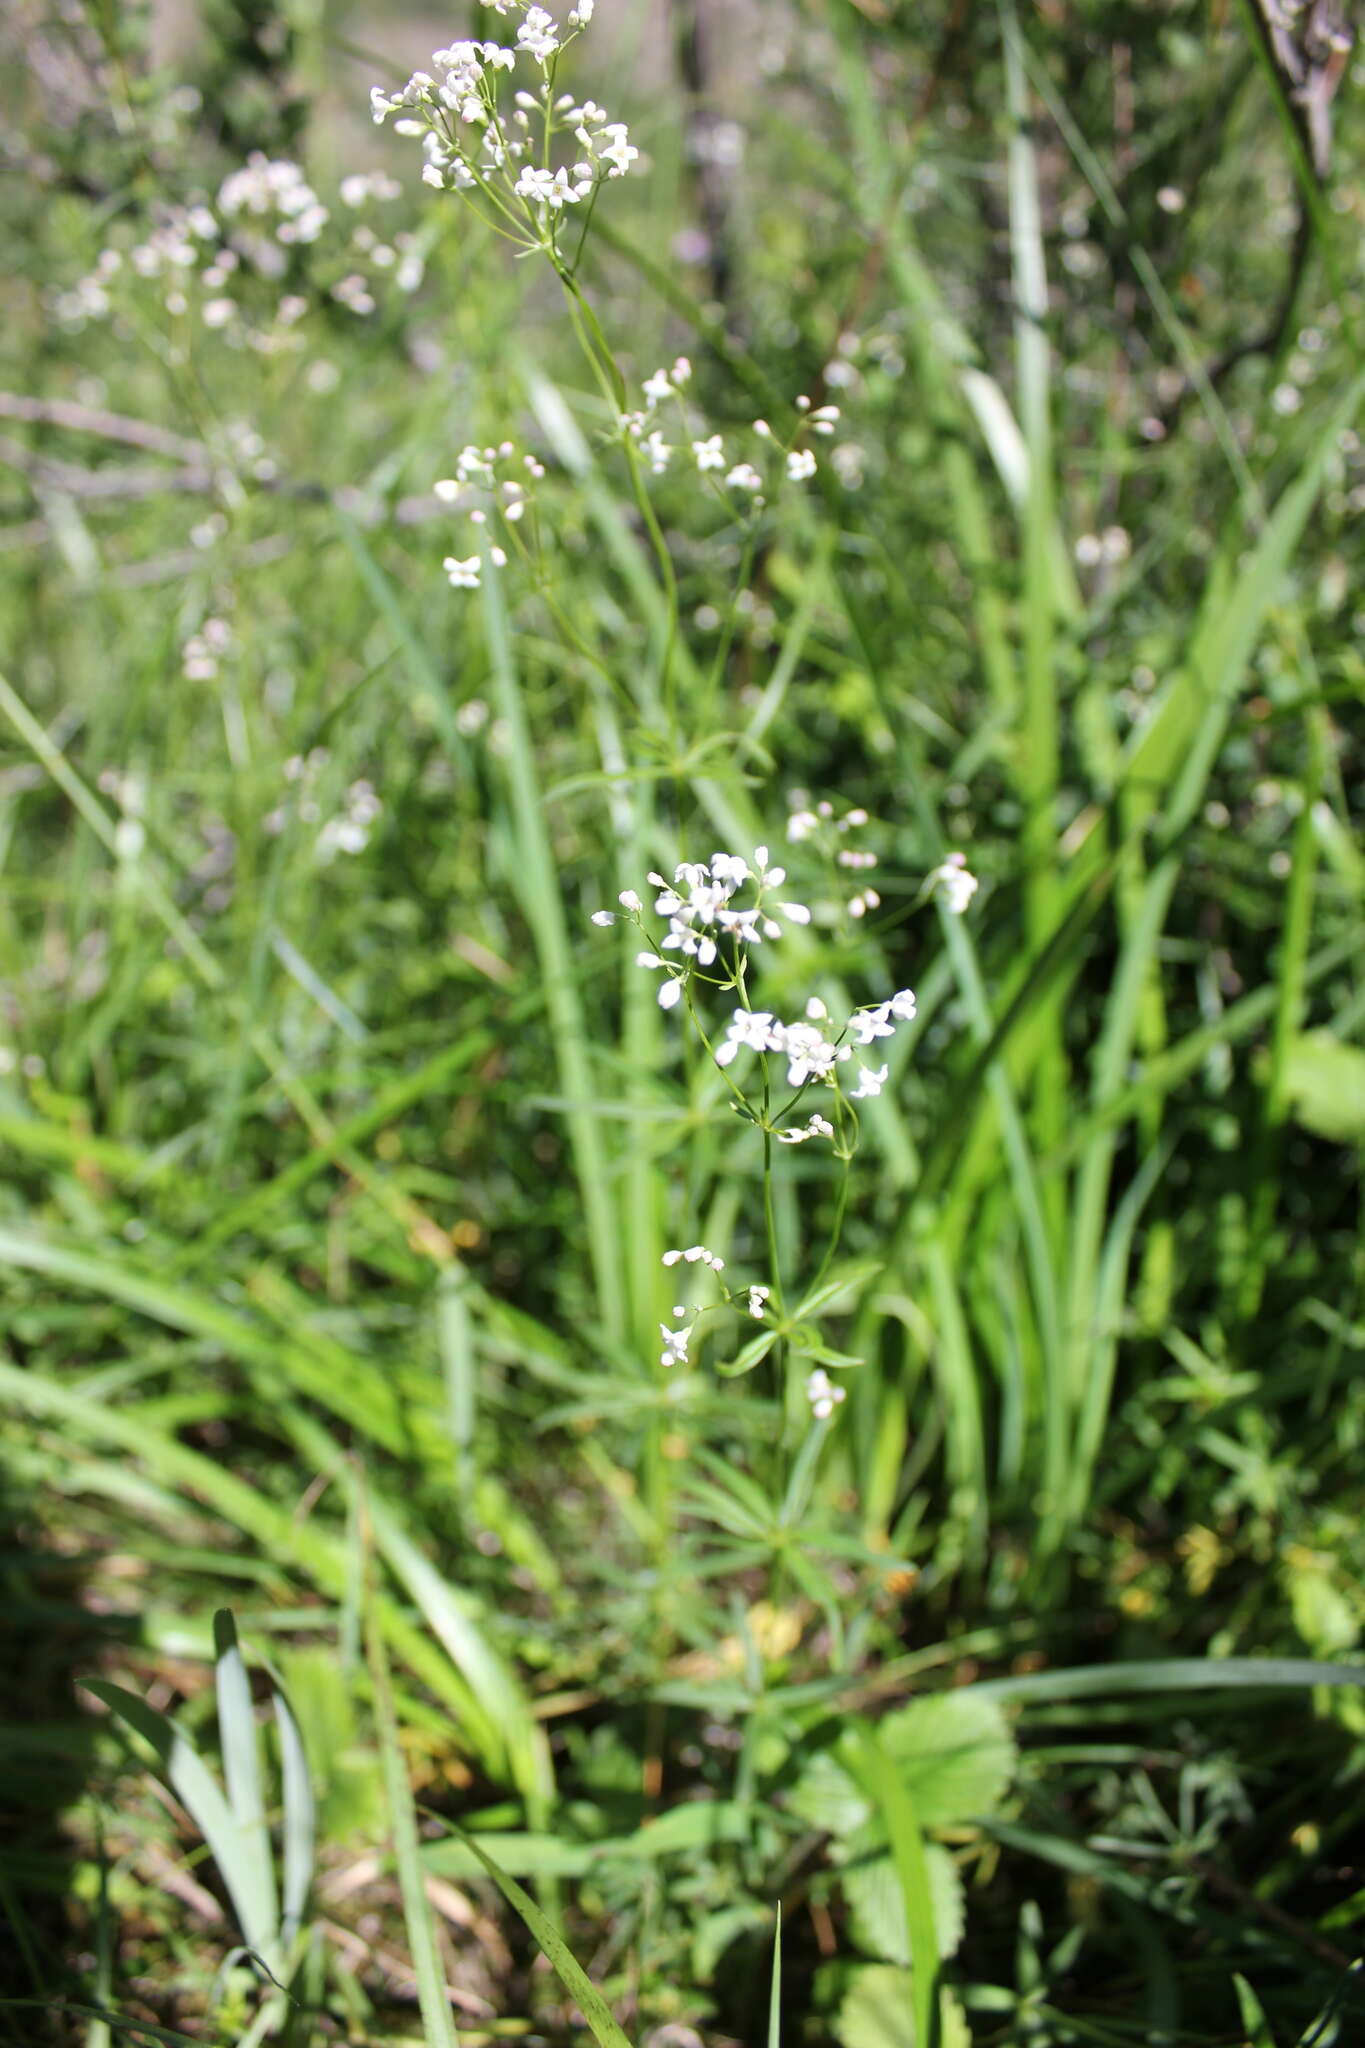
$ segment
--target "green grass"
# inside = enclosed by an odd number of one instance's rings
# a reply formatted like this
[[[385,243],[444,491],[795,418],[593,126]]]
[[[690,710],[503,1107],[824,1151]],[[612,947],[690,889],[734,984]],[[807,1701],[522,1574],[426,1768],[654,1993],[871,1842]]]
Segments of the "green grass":
[[[187,58],[214,123],[181,116],[131,9],[86,24],[107,68],[75,125],[38,66],[6,77],[4,112],[40,170],[0,211],[15,306],[0,347],[0,1148],[0,1549],[16,1638],[2,1763],[0,2039],[427,2042],[646,2038],[670,2023],[717,2042],[1343,2044],[1359,2030],[1362,1331],[1360,1202],[1365,944],[1357,533],[1365,359],[1353,252],[1361,116],[1343,89],[1324,189],[1246,13],[1021,10],[773,9],[761,91],[713,51],[712,110],[742,120],[744,168],[725,174],[730,298],[677,249],[702,204],[675,54],[605,0],[564,75],[628,121],[650,164],[604,186],[577,270],[524,261],[419,180],[415,147],[366,125],[367,85],[427,58],[420,23],[371,28],[323,9],[251,71],[213,9]],[[849,1161],[756,1130],[788,1097],[780,1061],[718,1069],[623,929],[589,921],[653,870],[767,843],[817,918],[756,950],[747,993],[784,1018],[917,992]],[[253,145],[302,157],[334,220],[289,276],[308,300],[298,351],[240,349],[123,272],[112,317],[76,327],[50,304],[165,201],[211,192]],[[748,456],[756,413],[790,433],[800,392],[844,411],[813,482],[780,490],[752,526],[682,463],[655,479],[616,432],[620,394],[685,351],[696,431]],[[479,536],[431,493],[464,448],[508,437],[546,464],[504,570],[452,591],[440,567]],[[426,279],[359,319],[328,293],[348,267],[336,178],[382,160],[403,188],[364,217],[421,245]],[[661,1368],[659,1329],[697,1274],[661,1254],[699,1241],[724,1253],[727,1284],[772,1286],[767,1320],[702,1324],[687,1364]],[[866,809],[867,878],[785,838],[791,806]],[[1307,254],[1282,334],[1219,374],[1282,299],[1301,206]],[[960,918],[924,885],[959,846],[983,886]],[[356,851],[319,844],[366,784],[381,800]],[[215,617],[231,623],[213,675],[184,653]],[[848,1398],[817,1422],[802,1387],[820,1365]],[[735,1000],[692,990],[713,1044]],[[837,902],[870,879],[881,904],[855,920]]]

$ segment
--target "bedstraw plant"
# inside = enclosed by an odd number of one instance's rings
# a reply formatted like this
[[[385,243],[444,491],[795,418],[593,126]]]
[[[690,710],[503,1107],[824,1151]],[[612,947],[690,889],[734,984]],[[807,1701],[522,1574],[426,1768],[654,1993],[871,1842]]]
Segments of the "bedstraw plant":
[[[3,1783],[23,1822],[0,1884],[19,1959],[0,2025],[175,2039],[452,2045],[517,2030],[602,2043],[838,2039],[843,2048],[1354,2038],[1361,1804],[1358,1146],[1361,1136],[1360,660],[1348,641],[1365,331],[1323,119],[1352,55],[1331,9],[1155,10],[1052,10],[762,6],[708,88],[698,10],[488,0],[414,73],[340,48],[329,9],[282,13],[229,109],[149,64],[131,9],[67,9],[64,69],[35,28],[41,214],[2,218],[23,258],[0,457],[28,497],[6,541],[0,932],[0,1221],[13,1582],[44,1647]],[[678,27],[687,96],[646,93],[660,15]],[[348,91],[348,112],[304,122],[304,79]],[[258,1714],[228,1600],[270,1681]]]

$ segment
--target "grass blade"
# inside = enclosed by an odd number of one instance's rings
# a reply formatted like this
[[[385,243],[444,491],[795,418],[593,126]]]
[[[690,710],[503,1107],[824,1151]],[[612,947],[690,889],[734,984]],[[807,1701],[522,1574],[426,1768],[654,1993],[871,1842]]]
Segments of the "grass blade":
[[[482,1846],[457,1828],[455,1832],[465,1842],[526,1926],[566,1988],[573,1997],[600,2048],[630,2048],[629,2040],[615,2019],[600,1991],[575,1959],[563,1937],[526,1891],[499,1867]]]
[[[431,1907],[426,1895],[415,1810],[400,1742],[382,1630],[372,1609],[367,1633],[368,1663],[373,1690],[377,1731],[408,1942],[416,1980],[427,2048],[459,2048],[459,2037],[450,2010]]]

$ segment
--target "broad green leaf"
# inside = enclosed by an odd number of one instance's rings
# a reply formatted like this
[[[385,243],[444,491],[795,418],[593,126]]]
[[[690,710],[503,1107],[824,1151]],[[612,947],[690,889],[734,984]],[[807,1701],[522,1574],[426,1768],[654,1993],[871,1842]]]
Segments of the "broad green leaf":
[[[928,2048],[920,2041],[915,2024],[910,1970],[878,1963],[859,1970],[839,2010],[834,2030],[843,2048]],[[971,2036],[964,2012],[952,1992],[940,1991],[938,2048],[971,2048]]]
[[[1287,1056],[1284,1082],[1291,1115],[1305,1129],[1332,1142],[1349,1143],[1365,1138],[1365,1049],[1342,1042],[1329,1030],[1323,1029],[1300,1035],[1293,1041]]]
[[[899,1765],[923,1826],[946,1826],[989,1813],[999,1802],[1013,1778],[1017,1757],[1014,1741],[1000,1706],[965,1689],[923,1697],[886,1716],[879,1725],[878,1733],[888,1755]]]
[[[870,1955],[908,1967],[911,1962],[904,1895],[894,1862],[890,1855],[881,1855],[850,1865],[841,1874],[841,1884],[849,1909],[851,1935],[855,1945]],[[945,1961],[958,1950],[965,1927],[965,1908],[962,1883],[950,1854],[937,1844],[927,1844],[924,1852],[939,1958]]]
[[[850,1776],[828,1750],[820,1750],[810,1758],[787,1797],[787,1808],[808,1826],[839,1838],[845,1838],[868,1820],[872,1806]]]

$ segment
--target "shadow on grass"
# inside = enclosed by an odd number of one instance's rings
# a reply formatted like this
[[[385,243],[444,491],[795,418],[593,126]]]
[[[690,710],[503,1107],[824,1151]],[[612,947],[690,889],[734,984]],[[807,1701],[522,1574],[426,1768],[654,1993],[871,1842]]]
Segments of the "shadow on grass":
[[[45,1495],[25,1473],[25,1450],[15,1431],[0,1464],[0,1833],[0,2041],[15,2048],[85,2039],[85,2023],[55,2010],[62,2002],[87,1998],[98,1976],[98,1951],[103,1935],[94,1808],[86,1806],[95,1764],[95,1725],[78,1707],[76,1683],[97,1666],[104,1647],[133,1626],[93,1612],[86,1600],[87,1561],[75,1530],[64,1524],[62,1496]]]

